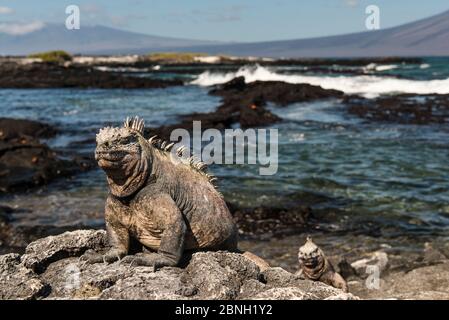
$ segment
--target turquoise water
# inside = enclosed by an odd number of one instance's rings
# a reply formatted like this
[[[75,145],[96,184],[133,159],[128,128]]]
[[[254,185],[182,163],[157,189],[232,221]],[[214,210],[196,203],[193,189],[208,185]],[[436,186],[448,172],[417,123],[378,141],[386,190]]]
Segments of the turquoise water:
[[[447,236],[449,231],[449,129],[448,125],[404,125],[381,123],[367,123],[348,113],[339,99],[294,104],[284,108],[270,106],[271,110],[286,121],[271,127],[279,130],[279,172],[273,176],[259,176],[258,166],[242,165],[214,165],[210,168],[220,179],[219,185],[227,200],[248,206],[265,205],[275,206],[303,199],[320,212],[336,211],[335,215],[318,217],[338,230],[354,231],[372,228],[380,231],[379,236],[385,237],[408,236]],[[47,142],[54,148],[76,149],[81,152],[92,153],[94,148],[92,141],[97,130],[104,125],[119,124],[126,116],[138,114],[145,119],[148,127],[175,122],[178,115],[187,113],[212,111],[220,104],[219,98],[207,95],[208,88],[195,85],[165,89],[143,90],[87,90],[65,89],[39,90],[0,90],[0,116],[34,119],[51,123],[60,129],[61,135]],[[20,225],[68,225],[79,224],[97,226],[103,223],[102,209],[106,192],[104,176],[99,169],[74,177],[71,181],[62,180],[29,194],[4,197],[0,203],[31,209],[30,213],[15,214],[13,223]],[[447,59],[429,59],[422,65],[401,65],[394,69],[376,72],[383,74],[392,74],[423,81],[433,79],[445,79],[449,77],[449,64]],[[321,199],[318,203],[306,199]],[[194,80],[195,75],[184,75]]]

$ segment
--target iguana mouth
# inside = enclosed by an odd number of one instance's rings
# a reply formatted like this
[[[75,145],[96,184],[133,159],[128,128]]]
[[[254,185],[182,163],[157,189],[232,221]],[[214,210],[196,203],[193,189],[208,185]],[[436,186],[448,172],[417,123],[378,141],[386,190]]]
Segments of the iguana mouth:
[[[309,268],[315,268],[318,264],[318,259],[316,258],[310,258],[308,259],[304,262],[304,265]]]
[[[96,156],[97,160],[118,161],[121,160],[129,153],[121,151],[116,151],[118,152],[96,152]]]
[[[133,160],[133,158],[131,154],[127,152],[122,151],[106,152],[101,152],[101,151],[95,153],[95,158],[101,168],[119,168],[128,163],[128,162]]]

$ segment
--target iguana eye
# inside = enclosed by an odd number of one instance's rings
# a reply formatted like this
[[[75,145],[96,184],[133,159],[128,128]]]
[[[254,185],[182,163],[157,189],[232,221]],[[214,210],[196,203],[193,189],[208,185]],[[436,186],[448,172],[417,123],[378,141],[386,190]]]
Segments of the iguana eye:
[[[121,143],[119,144],[125,144],[123,145],[127,144],[130,144],[132,142],[132,138],[130,137],[124,137],[126,138],[121,138],[119,142]]]

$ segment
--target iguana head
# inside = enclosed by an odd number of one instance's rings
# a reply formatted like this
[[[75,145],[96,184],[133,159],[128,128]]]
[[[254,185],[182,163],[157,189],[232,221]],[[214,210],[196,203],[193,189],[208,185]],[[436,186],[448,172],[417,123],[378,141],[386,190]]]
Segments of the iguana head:
[[[302,267],[310,270],[321,269],[325,262],[325,257],[321,249],[313,242],[311,237],[307,237],[306,243],[299,249],[298,257],[299,263]]]
[[[101,168],[105,171],[110,189],[112,194],[118,197],[125,197],[132,194],[142,187],[148,175],[149,160],[148,151],[145,147],[145,140],[143,136],[144,122],[136,117],[133,119],[126,118],[123,127],[106,127],[100,130],[96,137],[97,146],[95,152],[95,158]]]

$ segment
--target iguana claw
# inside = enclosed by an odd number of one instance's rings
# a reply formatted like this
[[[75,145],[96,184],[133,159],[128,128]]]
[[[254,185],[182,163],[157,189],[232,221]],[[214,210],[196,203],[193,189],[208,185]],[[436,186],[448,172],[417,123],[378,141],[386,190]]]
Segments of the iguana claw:
[[[127,256],[120,261],[124,264],[128,264],[131,266],[147,266],[154,267],[155,271],[163,267],[170,266],[175,266],[176,262],[171,259],[160,254],[154,253],[147,253],[133,256]]]

